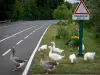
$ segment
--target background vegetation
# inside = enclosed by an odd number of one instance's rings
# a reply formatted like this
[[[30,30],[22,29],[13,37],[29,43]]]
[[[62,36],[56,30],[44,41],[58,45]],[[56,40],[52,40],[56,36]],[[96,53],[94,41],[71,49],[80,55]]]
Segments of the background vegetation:
[[[0,20],[7,20],[7,19],[12,21],[21,20],[31,20],[46,19],[53,19],[53,18],[52,14],[54,9],[56,9],[58,5],[62,4],[64,1],[62,0],[0,0],[0,13],[1,17],[0,15]]]
[[[62,27],[68,27],[66,28],[67,30],[68,32],[69,30],[68,34],[65,34],[69,36],[70,35],[74,32],[73,30],[74,23],[70,24],[66,25],[68,26],[63,25],[59,25],[57,24],[50,26],[50,27],[47,31],[40,45],[40,46],[46,44],[49,46],[50,44],[51,46],[51,41],[54,41],[56,43],[56,47],[64,50],[65,51],[61,54],[66,56],[61,60],[59,65],[56,66],[55,71],[54,69],[51,73],[50,71],[50,74],[100,74],[100,64],[99,66],[100,60],[100,40],[95,39],[93,35],[91,35],[88,31],[84,29],[84,42],[85,48],[84,53],[89,52],[96,52],[96,57],[94,61],[84,61],[83,57],[77,57],[77,62],[75,64],[71,64],[69,59],[69,55],[73,53],[75,53],[77,56],[78,52],[78,48],[74,47],[76,48],[72,48],[65,44],[68,39],[56,39],[56,35],[58,34],[58,29]],[[32,70],[32,73],[35,74],[44,74],[45,70],[44,71],[43,67],[40,66],[40,62],[41,58],[39,53],[38,50],[35,56],[34,63]],[[48,58],[49,60],[49,52],[50,50],[49,49],[41,51],[42,52],[43,52],[47,60]],[[70,36],[69,38],[71,38]],[[71,31],[73,32],[70,32]]]
[[[100,38],[100,0],[85,0],[85,2],[90,12],[90,20],[89,21],[85,21],[84,27],[91,30],[89,30],[89,31],[94,34],[95,34],[96,38]]]
[[[64,19],[68,21],[70,24],[72,21],[72,15],[75,9],[78,4],[79,3],[70,4],[72,3],[64,2],[64,0],[40,0],[42,1],[38,0],[0,0],[0,21],[3,20],[17,21],[20,20],[41,20],[45,19],[43,20],[58,19]],[[84,0],[84,1],[90,12],[90,19],[89,21],[85,21],[84,24],[84,28],[85,28],[89,31],[97,37],[95,38],[99,38],[100,36],[100,21],[99,23],[100,17],[100,1],[98,0]]]

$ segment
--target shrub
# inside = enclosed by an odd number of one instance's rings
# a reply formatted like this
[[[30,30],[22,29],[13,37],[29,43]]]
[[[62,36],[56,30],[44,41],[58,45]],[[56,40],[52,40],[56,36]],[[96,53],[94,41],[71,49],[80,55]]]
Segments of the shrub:
[[[73,25],[74,23],[70,23],[69,25],[66,25],[66,26],[59,26],[59,28],[57,29],[57,34],[56,37],[57,39],[62,39],[67,41],[70,40],[71,36],[75,33],[75,30],[73,29]],[[66,39],[67,39],[67,40]]]
[[[65,20],[61,20],[56,24],[59,25],[64,25],[65,26],[67,24]]]
[[[75,41],[74,42],[74,47],[75,47],[79,46],[79,36],[72,36],[71,40]]]
[[[59,6],[58,5],[57,9],[54,10],[53,14],[53,18],[56,19],[60,19],[60,20],[64,19],[71,20],[72,18],[71,19],[72,14],[72,10],[68,9],[66,5],[67,4],[63,4]]]
[[[68,35],[68,31],[65,26],[63,27],[64,26],[58,28],[56,38],[60,39],[64,39],[64,40],[68,38],[69,34]]]
[[[68,45],[70,41],[74,40],[72,41],[74,41],[74,45],[77,46],[78,46],[79,42],[79,41],[76,37],[77,35],[78,37],[78,32],[75,30],[73,26],[75,25],[75,22],[73,22],[65,26],[59,26],[58,30],[57,31],[56,39],[63,39],[64,40],[66,45]],[[71,38],[72,36],[76,36],[74,37],[76,38]]]

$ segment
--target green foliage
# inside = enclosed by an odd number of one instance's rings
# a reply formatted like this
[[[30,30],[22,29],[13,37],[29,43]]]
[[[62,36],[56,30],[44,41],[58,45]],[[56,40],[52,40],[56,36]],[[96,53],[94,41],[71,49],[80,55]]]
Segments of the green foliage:
[[[66,1],[65,4],[66,5],[68,9],[72,9],[72,4]]]
[[[76,24],[75,23],[76,22],[71,23],[65,26],[60,26],[57,31],[56,39],[63,39],[64,40],[67,45],[68,43],[71,39],[71,38],[75,33],[74,27],[72,27]]]
[[[23,4],[24,2],[24,9],[25,15],[24,16],[24,20],[30,20],[36,18],[34,17],[38,17],[34,15],[38,15],[38,13],[35,0],[24,0]]]
[[[56,24],[58,25],[62,25],[66,26],[68,21],[66,20],[61,20]]]
[[[61,27],[58,29],[58,33],[56,37],[60,38],[61,39],[67,39],[69,34],[68,33],[68,32],[65,27],[61,26],[63,27]]]
[[[90,17],[91,15],[90,20],[90,21],[84,23],[87,24],[89,25],[89,28],[93,27],[92,26],[96,27],[96,34],[94,35],[98,35],[99,34],[100,35],[100,21],[99,23],[100,19],[100,0],[87,0],[85,1],[88,8],[90,12]],[[100,37],[100,36],[99,36],[99,37]]]
[[[53,17],[56,19],[61,19],[59,20],[63,19],[67,19],[69,23],[72,22],[72,9],[73,11],[71,4],[68,5],[65,3],[57,7],[57,9],[55,9],[53,13]]]
[[[16,2],[12,10],[14,12],[10,12],[9,16],[10,16],[11,21],[22,20],[24,15],[24,10],[22,6],[22,3],[17,0],[16,1]]]
[[[36,0],[36,4],[38,12],[36,13],[41,12],[37,15],[40,15],[38,17],[41,19],[53,19],[52,12],[53,14],[53,10],[57,8],[57,6],[63,3],[63,0],[45,0],[39,1],[41,0]]]
[[[73,43],[73,46],[77,47],[75,46],[79,46],[79,40],[78,31],[74,28],[75,22],[73,22],[65,26],[60,26],[57,31],[56,39],[60,39],[64,40],[66,45],[67,45],[71,42],[72,45]]]
[[[11,9],[14,9],[14,5],[16,2],[16,0],[0,0],[0,20],[4,20],[9,18],[10,13],[14,11]]]
[[[68,19],[68,15],[70,14],[68,9],[66,5],[65,4],[61,4],[63,5],[56,7],[58,8],[54,10],[53,17],[56,19]]]
[[[73,41],[73,46],[75,47],[79,46],[79,36],[77,35],[75,35],[71,37],[71,41]]]
[[[53,19],[52,12],[53,14],[53,10],[57,8],[57,6],[58,6],[63,3],[63,0],[40,0],[42,1],[38,0],[0,0],[0,8],[1,12],[0,10],[0,15],[4,15],[0,17],[0,20],[3,20],[8,19],[12,21],[21,20],[30,20],[45,19]]]
[[[56,30],[59,29],[57,28],[61,26],[58,25],[54,25],[50,26],[50,27],[46,33],[42,41],[41,42],[40,46],[44,44],[51,45],[50,42],[53,41],[56,43],[56,47],[57,47],[64,50],[63,54],[61,55],[65,55],[65,58],[61,60],[59,65],[57,65],[55,69],[49,73],[50,75],[57,74],[70,74],[68,75],[73,74],[79,75],[81,74],[85,75],[83,74],[100,74],[100,40],[97,41],[97,40],[92,37],[94,36],[90,36],[92,35],[84,29],[84,35],[85,51],[83,52],[96,52],[96,56],[99,56],[93,61],[84,61],[84,59],[79,57],[77,57],[77,62],[74,64],[70,64],[69,57],[69,55],[75,53],[77,56],[78,52],[78,49],[76,48],[72,48],[74,49],[69,50],[69,47],[65,45],[65,40],[57,40],[53,37],[56,36]],[[35,54],[35,62],[33,66],[32,71],[33,75],[35,74],[39,75],[40,74],[44,74],[44,70],[45,71],[41,66],[40,68],[40,62],[41,58],[38,52]],[[48,49],[43,51],[42,51],[45,55],[47,58],[48,56],[49,51]]]

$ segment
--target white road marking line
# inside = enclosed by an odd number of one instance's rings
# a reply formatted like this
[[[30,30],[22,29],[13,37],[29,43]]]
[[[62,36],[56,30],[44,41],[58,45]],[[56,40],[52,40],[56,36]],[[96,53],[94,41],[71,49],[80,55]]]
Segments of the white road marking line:
[[[11,49],[7,50],[4,54],[1,55],[4,56],[12,50]],[[28,38],[30,34],[31,36],[32,32],[31,32],[28,36],[24,37],[24,39]],[[20,44],[23,40],[20,40],[16,45]],[[38,28],[39,29],[44,26],[44,25]],[[36,31],[35,29],[34,32]]]
[[[1,43],[3,41],[12,37],[13,37],[27,30],[31,29],[32,28],[36,26],[33,26],[14,34],[6,38],[3,39],[2,40],[0,40]],[[37,26],[37,25],[36,25]]]
[[[28,38],[29,36],[33,34],[33,32],[34,32],[42,27],[42,26],[38,28],[30,33],[28,36],[24,37],[24,39]],[[43,24],[43,26],[44,26],[44,25]]]
[[[51,25],[49,25],[46,30],[45,30],[38,43],[31,56],[30,57],[30,58],[25,68],[23,73],[21,74],[23,75],[27,75],[29,69],[33,59],[38,48],[43,38],[43,37],[50,26]]]
[[[36,32],[36,31],[37,30],[33,31]]]
[[[4,54],[1,55],[4,56],[12,50],[11,49],[7,50]]]
[[[16,45],[20,44],[23,40],[20,40]]]
[[[29,37],[29,35],[25,37],[23,38],[25,39]]]
[[[8,53],[9,53],[11,49],[8,50],[4,53],[1,55],[4,56]],[[23,40],[20,40],[16,45],[20,44]],[[30,34],[23,39],[25,39],[29,37],[29,35],[31,35],[33,33],[30,33]],[[40,28],[44,26],[44,25],[40,27],[38,28]],[[34,31],[36,31],[35,29]]]
[[[44,26],[44,25],[36,29],[37,30]]]
[[[35,32],[34,30],[33,32]]]
[[[28,34],[31,35],[32,35],[32,33]]]
[[[0,28],[2,28],[10,26],[10,25],[6,26],[1,26]]]

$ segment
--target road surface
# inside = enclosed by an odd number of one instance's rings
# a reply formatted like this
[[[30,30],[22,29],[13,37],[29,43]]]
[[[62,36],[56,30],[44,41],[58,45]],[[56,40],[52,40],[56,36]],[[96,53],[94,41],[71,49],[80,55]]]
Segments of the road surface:
[[[3,27],[3,25],[0,25],[1,26],[0,29],[0,75],[25,75],[25,74],[29,75],[29,74],[30,69],[28,70],[26,68],[27,68],[26,65],[32,63],[31,62],[27,62],[23,68],[16,72],[12,72],[12,70],[15,66],[15,64],[11,61],[10,60],[10,56],[11,52],[10,50],[12,46],[15,46],[16,54],[15,56],[19,57],[21,59],[29,60],[30,58],[32,53],[36,47],[38,42],[39,42],[40,39],[43,34],[48,27],[50,25],[57,22],[58,21],[50,20],[46,20],[42,21],[33,21],[17,22],[9,23],[5,23]],[[27,73],[25,73],[23,72],[27,70],[29,72]],[[30,68],[29,66],[29,65],[27,66]]]

